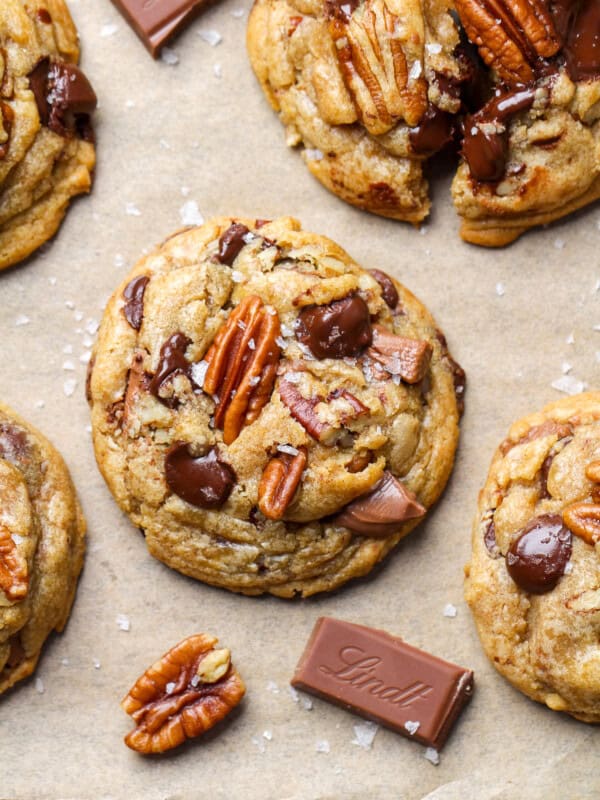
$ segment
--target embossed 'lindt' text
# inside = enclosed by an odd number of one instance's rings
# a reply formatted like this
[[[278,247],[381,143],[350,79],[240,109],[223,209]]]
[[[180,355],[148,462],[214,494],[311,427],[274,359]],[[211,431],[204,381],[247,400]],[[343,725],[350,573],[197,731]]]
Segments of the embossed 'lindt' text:
[[[319,670],[340,683],[346,683],[359,691],[363,691],[385,702],[404,708],[411,706],[414,702],[427,696],[433,691],[433,687],[420,681],[416,681],[404,687],[389,685],[376,676],[377,668],[383,661],[379,656],[370,656],[361,648],[357,646],[347,646],[340,649],[339,657],[343,665],[337,670],[325,664],[319,665]]]

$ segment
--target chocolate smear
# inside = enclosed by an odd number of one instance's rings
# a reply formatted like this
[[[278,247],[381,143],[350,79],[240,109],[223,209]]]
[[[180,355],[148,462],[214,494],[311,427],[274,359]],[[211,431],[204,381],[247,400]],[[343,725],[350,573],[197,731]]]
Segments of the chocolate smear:
[[[382,297],[390,309],[394,310],[397,306],[399,302],[399,297],[398,292],[391,277],[386,273],[377,269],[372,269],[368,271],[381,287]]]
[[[219,246],[218,253],[216,257],[219,262],[228,266],[232,266],[233,262],[245,244],[244,237],[249,233],[249,229],[244,225],[240,223],[233,223],[219,238]]]
[[[200,508],[211,509],[220,507],[227,500],[236,481],[236,474],[230,465],[220,459],[217,449],[212,447],[206,455],[200,457],[196,457],[190,454],[188,444],[179,442],[173,445],[168,451],[165,458],[165,471],[166,481],[171,491],[190,504]]]
[[[175,407],[178,401],[174,398],[165,398],[160,395],[160,390],[164,383],[178,373],[189,377],[191,366],[185,356],[185,351],[192,341],[180,331],[172,335],[162,346],[157,369],[150,383],[150,390],[155,397],[169,407]]]

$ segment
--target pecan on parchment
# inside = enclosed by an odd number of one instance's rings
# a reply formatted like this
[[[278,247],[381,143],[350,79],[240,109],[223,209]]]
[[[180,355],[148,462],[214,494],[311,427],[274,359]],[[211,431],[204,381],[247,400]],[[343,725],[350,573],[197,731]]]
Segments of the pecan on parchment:
[[[280,452],[268,462],[260,480],[258,490],[258,506],[263,515],[269,519],[274,520],[281,519],[292,500],[297,489],[307,462],[307,448],[302,446],[298,448],[290,448],[290,452]]]
[[[23,599],[27,595],[29,583],[28,568],[25,560],[20,554],[8,528],[0,524],[0,589],[10,602],[15,602]]]
[[[280,348],[277,342],[280,335],[280,325],[277,313],[273,308],[265,306],[259,296],[251,295],[241,301],[218,332],[205,357],[209,365],[205,376],[203,390],[209,394],[218,396],[214,417],[215,427],[223,428],[223,441],[229,445],[236,439],[243,427],[255,421],[270,398],[280,355]]]
[[[501,79],[511,87],[531,82],[535,77],[535,68],[540,59],[553,57],[560,49],[561,43],[545,0],[456,0],[456,8],[469,39],[477,45],[482,58],[487,65],[495,69]]]
[[[160,753],[178,746],[186,740],[199,736],[224,718],[241,700],[245,692],[244,683],[231,663],[230,651],[225,648],[215,650],[216,638],[205,634],[197,634],[186,638],[166,653],[139,678],[121,703],[122,708],[134,719],[137,727],[124,737],[127,746],[143,754]]]

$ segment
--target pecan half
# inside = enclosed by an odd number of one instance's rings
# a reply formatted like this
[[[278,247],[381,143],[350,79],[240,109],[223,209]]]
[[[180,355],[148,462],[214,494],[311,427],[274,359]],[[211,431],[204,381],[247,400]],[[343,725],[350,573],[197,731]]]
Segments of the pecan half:
[[[367,0],[363,3],[346,3],[341,0],[328,0],[326,7],[330,33],[334,41],[340,67],[345,83],[353,98],[358,114],[369,133],[373,135],[384,134],[403,118],[409,126],[417,125],[427,108],[427,84],[422,74],[422,38],[407,14],[402,20],[392,12],[384,0]]]
[[[25,560],[20,554],[8,528],[0,525],[0,589],[11,603],[24,599],[28,592],[29,580],[27,564]]]
[[[141,753],[160,753],[178,746],[186,740],[199,736],[224,718],[241,700],[245,692],[244,683],[231,663],[229,649],[215,649],[217,638],[204,634],[198,634],[186,638],[166,653],[139,678],[121,703],[122,708],[134,719],[137,727],[128,734],[124,740],[128,747]]]
[[[320,397],[305,398],[297,388],[291,383],[285,380],[281,380],[278,387],[278,392],[283,403],[288,409],[292,417],[303,426],[307,433],[315,439],[320,441],[326,438],[332,433],[333,429],[329,424],[322,421],[318,416],[314,408],[324,399]]]
[[[367,356],[385,368],[389,373],[400,376],[403,381],[410,384],[418,383],[425,375],[428,369],[432,353],[432,346],[426,341],[412,339],[396,335],[379,325],[374,325],[373,330],[373,344],[367,351]]]
[[[255,421],[271,395],[281,350],[277,342],[280,335],[280,325],[278,316],[274,309],[265,306],[259,296],[251,295],[241,301],[218,332],[205,357],[208,364],[203,387],[204,391],[219,397],[214,415],[214,425],[223,429],[223,441],[230,445],[237,437],[243,427]]]
[[[263,515],[269,519],[276,520],[281,519],[292,500],[297,489],[307,462],[307,448],[302,446],[296,449],[296,454],[281,452],[269,461],[262,475],[258,489],[258,506]]]
[[[567,507],[563,512],[563,520],[565,524],[571,532],[579,537],[588,544],[593,545],[600,540],[600,504],[596,503],[589,503],[581,502]]]
[[[556,31],[551,15],[544,0],[456,0],[456,9],[470,40],[477,45],[482,58],[487,65],[495,69],[501,79],[510,86],[531,82],[535,77],[535,65],[540,59],[554,56],[561,48],[560,38]]]

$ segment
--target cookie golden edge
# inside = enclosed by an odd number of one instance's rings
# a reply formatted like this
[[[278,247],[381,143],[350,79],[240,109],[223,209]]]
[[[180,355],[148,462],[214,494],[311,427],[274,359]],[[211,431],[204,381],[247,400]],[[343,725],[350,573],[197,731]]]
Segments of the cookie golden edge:
[[[593,711],[574,708],[548,683],[544,689],[544,682],[539,673],[531,664],[513,661],[509,653],[515,644],[495,630],[494,622],[497,618],[493,596],[485,576],[473,565],[480,557],[488,558],[482,534],[482,523],[485,511],[490,508],[492,495],[495,489],[495,479],[505,459],[503,448],[511,448],[521,443],[531,429],[549,422],[565,423],[572,419],[577,425],[583,418],[600,425],[600,391],[591,391],[553,401],[539,411],[526,415],[512,424],[507,434],[494,453],[485,483],[478,496],[478,510],[473,522],[471,539],[472,549],[471,560],[464,566],[464,596],[472,614],[480,642],[486,656],[495,669],[513,686],[529,698],[555,711],[561,711],[585,723],[600,724],[600,682],[596,682],[593,691],[595,706]],[[517,593],[516,603],[529,602],[527,598],[533,596],[518,587],[507,577],[511,590]]]
[[[108,302],[90,363],[89,402],[91,407],[92,435],[97,465],[118,505],[136,525],[135,513],[122,480],[119,476],[119,462],[102,432],[104,409],[102,398],[106,394],[97,381],[94,366],[97,353],[105,348],[109,338],[109,331],[121,320],[122,292],[135,277],[146,274],[146,259],[158,254],[167,256],[177,248],[179,237],[202,233],[201,242],[206,244],[220,236],[233,223],[237,222],[253,228],[255,219],[228,216],[214,218],[197,227],[182,228],[169,236],[147,255],[140,259],[115,290]],[[184,560],[173,557],[168,546],[159,537],[146,535],[146,544],[151,555],[175,570],[208,584],[249,596],[270,594],[284,598],[305,597],[338,589],[352,579],[366,576],[409,533],[426,518],[403,522],[399,532],[384,539],[365,538],[352,560],[332,577],[317,575],[310,579],[292,580],[266,588],[237,585],[227,581],[227,575],[217,580],[214,575],[196,569]],[[441,496],[451,474],[458,444],[460,415],[452,370],[446,362],[449,352],[439,341],[434,344],[437,364],[435,392],[432,392],[434,411],[439,427],[429,461],[436,468],[433,477],[418,497],[428,512]],[[288,225],[294,233],[301,233],[306,241],[322,242],[341,259],[356,263],[339,245],[327,237],[305,231],[298,220],[291,217],[281,217],[274,221]],[[402,301],[426,325],[441,333],[429,311],[405,286],[393,279]],[[117,366],[122,373],[129,369],[128,362]]]
[[[37,502],[38,510],[52,497],[51,509],[40,515],[40,533],[31,570],[34,580],[25,601],[31,604],[30,614],[23,626],[8,636],[4,643],[14,636],[18,636],[25,657],[12,668],[6,667],[0,671],[0,695],[32,674],[35,670],[45,642],[53,631],[61,633],[67,624],[75,598],[79,577],[84,563],[86,524],[69,471],[62,457],[51,442],[38,430],[8,406],[0,401],[0,422],[13,422],[25,430],[34,441],[44,459],[44,473],[43,496]],[[61,574],[61,584],[58,596],[54,597],[50,570],[59,566]],[[50,549],[59,548],[57,564]]]

